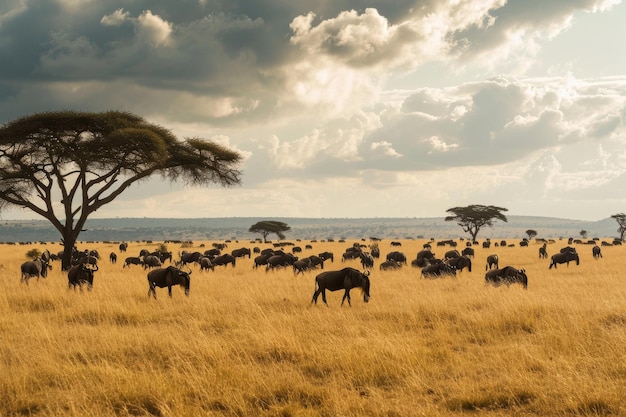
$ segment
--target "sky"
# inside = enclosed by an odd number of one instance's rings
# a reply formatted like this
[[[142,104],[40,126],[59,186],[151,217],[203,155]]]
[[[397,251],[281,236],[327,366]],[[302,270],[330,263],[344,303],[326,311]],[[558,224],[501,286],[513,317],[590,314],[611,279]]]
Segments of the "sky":
[[[626,5],[619,0],[162,0],[2,0],[0,12],[0,124],[40,111],[130,111],[170,130],[180,138],[199,137],[226,145],[243,155],[241,185],[225,189],[215,185],[199,188],[153,180],[138,183],[91,217],[125,217],[197,218],[204,217],[314,217],[337,218],[400,217],[445,217],[449,208],[474,204],[494,205],[509,209],[506,214],[598,220],[626,211],[626,57],[622,46],[626,36]],[[2,219],[38,218],[29,211],[14,209],[0,213]]]

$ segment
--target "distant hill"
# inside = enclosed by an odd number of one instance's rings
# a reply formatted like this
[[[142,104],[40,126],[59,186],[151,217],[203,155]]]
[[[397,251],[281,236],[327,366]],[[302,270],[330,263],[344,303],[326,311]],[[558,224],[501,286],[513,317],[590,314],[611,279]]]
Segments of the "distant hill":
[[[261,235],[247,232],[250,226],[262,220],[277,220],[287,223],[292,229],[286,233],[287,239],[357,239],[375,237],[383,239],[426,238],[440,239],[468,237],[455,222],[447,222],[442,218],[278,218],[235,217],[231,218],[202,218],[184,219],[162,218],[122,218],[89,220],[80,236],[80,241],[209,240],[254,240]],[[523,216],[508,216],[508,223],[497,221],[492,228],[486,227],[479,232],[478,239],[522,239],[528,229],[536,230],[541,238],[580,238],[580,230],[586,230],[589,237],[611,238],[617,235],[617,223],[612,217],[594,222],[545,217]],[[28,221],[6,220],[0,222],[0,242],[60,241],[60,234],[45,220],[32,220]],[[268,239],[276,239],[276,235],[269,235]]]

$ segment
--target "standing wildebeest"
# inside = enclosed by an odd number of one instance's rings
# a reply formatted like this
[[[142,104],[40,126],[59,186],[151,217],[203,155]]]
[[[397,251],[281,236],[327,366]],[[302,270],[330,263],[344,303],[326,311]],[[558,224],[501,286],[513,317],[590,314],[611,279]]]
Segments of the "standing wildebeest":
[[[180,263],[183,265],[187,265],[185,264],[190,263],[197,262],[199,258],[204,255],[202,253],[197,251],[193,252],[182,251],[180,254]]]
[[[86,263],[81,263],[71,267],[68,271],[68,288],[72,288],[72,286],[75,290],[78,285],[82,292],[82,285],[87,284],[89,292],[92,288],[93,284],[94,273],[98,270],[98,266]]]
[[[304,270],[305,271],[311,268],[311,259],[307,257],[293,262],[292,267],[293,265],[293,270],[296,275],[299,273],[304,274]]]
[[[407,264],[407,260],[405,254],[401,252],[397,251],[393,251],[389,253],[388,253],[385,260],[389,261],[393,260],[404,264],[406,265]]]
[[[527,277],[524,269],[519,270],[511,266],[507,266],[501,269],[496,269],[486,272],[485,276],[485,280],[486,284],[493,284],[494,286],[498,286],[502,284],[509,285],[515,283],[520,283],[526,290],[528,282]]]
[[[548,256],[547,251],[547,247],[545,243],[544,243],[542,247],[539,248],[539,258],[542,259],[547,258]]]
[[[366,269],[373,268],[374,264],[374,259],[372,255],[368,252],[362,252],[360,256],[361,263],[363,268]]]
[[[48,269],[52,269],[52,266],[45,260],[37,256],[34,260],[25,262],[21,266],[21,282],[25,282],[28,286],[29,279],[36,276],[38,281],[40,277],[45,278],[47,277]]]
[[[251,252],[249,248],[241,248],[237,249],[234,249],[230,254],[236,258],[239,257],[243,257],[247,256],[249,259],[251,256]]]
[[[119,251],[122,252],[126,252],[128,245],[128,244],[124,242],[119,244]]]
[[[446,259],[457,258],[461,256],[461,255],[458,250],[454,249],[456,250],[451,250],[446,252],[444,255],[444,260]]]
[[[159,267],[163,266],[161,261],[157,256],[153,255],[148,255],[144,257],[143,262],[144,269],[147,269]]]
[[[330,262],[334,262],[334,256],[332,252],[325,251],[317,255],[322,259],[325,260],[329,259],[332,261]]]
[[[111,263],[114,264],[115,264],[117,260],[117,256],[115,252],[111,252],[109,258]]]
[[[469,247],[467,247],[463,249],[461,253],[463,256],[474,257],[475,252],[473,248]]]
[[[450,258],[445,261],[448,265],[454,266],[457,271],[461,271],[465,268],[467,267],[469,272],[473,271],[472,270],[472,263],[470,258],[466,256],[460,256],[462,257]]]
[[[379,267],[381,271],[401,269],[402,265],[400,262],[392,260],[382,262],[379,266]]]
[[[456,268],[453,266],[443,262],[438,263],[427,265],[421,270],[421,277],[428,278],[434,278],[446,275],[451,276],[456,276]]]
[[[321,293],[323,302],[328,306],[326,298],[326,290],[335,291],[343,289],[345,290],[341,303],[342,307],[344,302],[347,298],[349,306],[351,306],[350,291],[353,288],[358,287],[362,288],[364,295],[364,302],[367,303],[370,297],[370,288],[369,271],[361,272],[353,268],[348,267],[337,271],[331,271],[323,272],[316,276],[315,283],[316,281],[315,291],[313,295],[311,303],[317,304],[318,297]]]
[[[214,270],[214,266],[210,258],[206,256],[204,256],[199,259],[200,269],[200,271],[207,270],[209,269]]]
[[[142,258],[138,257],[127,257],[123,265],[123,268],[130,267],[131,263],[133,265],[143,265],[143,261]]]
[[[487,257],[486,266],[486,270],[491,270],[493,266],[497,270],[499,266],[499,262],[498,255],[496,254],[492,254]]]
[[[551,258],[551,262],[549,266],[550,270],[553,266],[556,270],[558,264],[568,263],[567,264],[568,267],[570,261],[576,261],[576,265],[579,265],[579,257],[575,249],[570,248],[574,250],[567,249],[569,250],[562,250],[558,254],[554,254]],[[563,248],[566,249],[568,248]]]
[[[155,288],[157,287],[161,288],[168,287],[168,293],[169,297],[172,297],[172,286],[179,285],[184,288],[186,297],[189,295],[191,270],[185,271],[179,269],[173,266],[170,266],[166,268],[160,268],[150,271],[147,275],[149,286],[148,296],[152,295],[156,300],[156,293]]]
[[[592,254],[595,259],[598,259],[603,257],[601,253],[601,248],[598,246],[594,246],[592,249]]]
[[[234,267],[235,267],[236,262],[236,258],[233,256],[229,254],[222,254],[212,260],[212,264],[218,266],[224,266],[230,264]]]

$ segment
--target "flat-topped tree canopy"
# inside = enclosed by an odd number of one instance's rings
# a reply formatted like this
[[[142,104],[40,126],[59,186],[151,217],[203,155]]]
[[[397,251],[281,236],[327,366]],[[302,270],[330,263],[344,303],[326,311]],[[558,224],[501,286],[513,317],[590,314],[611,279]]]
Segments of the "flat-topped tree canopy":
[[[170,131],[129,112],[111,111],[98,113],[64,111],[39,113],[15,119],[0,127],[0,204],[16,205],[30,210],[50,221],[61,234],[66,248],[72,248],[89,215],[104,205],[110,203],[132,184],[156,174],[173,182],[180,181],[193,185],[218,184],[222,186],[233,186],[241,183],[241,172],[238,167],[243,158],[239,153],[214,142],[198,138],[180,140]],[[69,256],[66,250],[63,266],[68,267]],[[59,197],[62,205],[54,204]]]
[[[507,222],[507,218],[502,212],[508,211],[508,209],[490,205],[471,205],[463,207],[454,207],[445,211],[452,214],[452,215],[446,217],[444,221],[456,221],[458,225],[462,227],[463,231],[469,233],[474,241],[475,241],[479,231],[484,226],[492,226],[495,219],[501,220]]]

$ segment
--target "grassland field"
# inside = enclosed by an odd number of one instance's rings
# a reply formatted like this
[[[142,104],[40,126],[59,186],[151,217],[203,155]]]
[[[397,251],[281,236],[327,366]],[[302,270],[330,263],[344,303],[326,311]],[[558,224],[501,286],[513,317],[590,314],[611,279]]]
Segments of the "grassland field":
[[[193,265],[189,298],[177,286],[169,299],[166,289],[157,289],[157,299],[149,298],[146,272],[140,266],[122,267],[124,256],[136,256],[143,247],[152,250],[160,243],[131,242],[127,252],[120,255],[117,244],[95,243],[78,246],[98,250],[102,257],[92,291],[68,290],[67,276],[56,261],[47,278],[20,284],[20,266],[30,249],[61,251],[60,245],[0,245],[0,416],[349,416],[396,417],[423,416],[567,416],[626,415],[626,246],[602,247],[603,259],[593,259],[591,245],[576,245],[581,261],[549,270],[549,260],[538,258],[539,245],[533,241],[529,247],[476,247],[472,271],[463,270],[456,278],[423,279],[419,269],[408,266],[396,271],[380,271],[377,262],[371,273],[371,300],[366,305],[357,289],[352,292],[352,307],[340,306],[342,291],[328,293],[328,306],[310,304],[317,270],[295,276],[292,269],[253,269],[253,259],[239,258],[235,267],[228,266],[205,272]],[[484,284],[486,256],[498,253],[501,266],[509,265],[526,269],[529,281],[527,291],[518,285],[495,287]],[[355,241],[313,243],[300,257],[331,250],[335,255],[334,263],[325,262],[325,271],[350,266],[361,269],[358,260],[341,262],[341,253]],[[426,241],[402,240],[402,247],[391,247],[389,240],[380,241],[381,258],[394,249],[413,259]],[[566,240],[548,245],[549,256],[568,244]],[[248,242],[230,243],[227,250],[255,246]],[[196,242],[188,251],[211,247],[211,242]],[[176,260],[182,247],[167,243]],[[118,253],[118,263],[112,265],[107,258],[111,251]],[[433,247],[438,258],[450,248]]]

